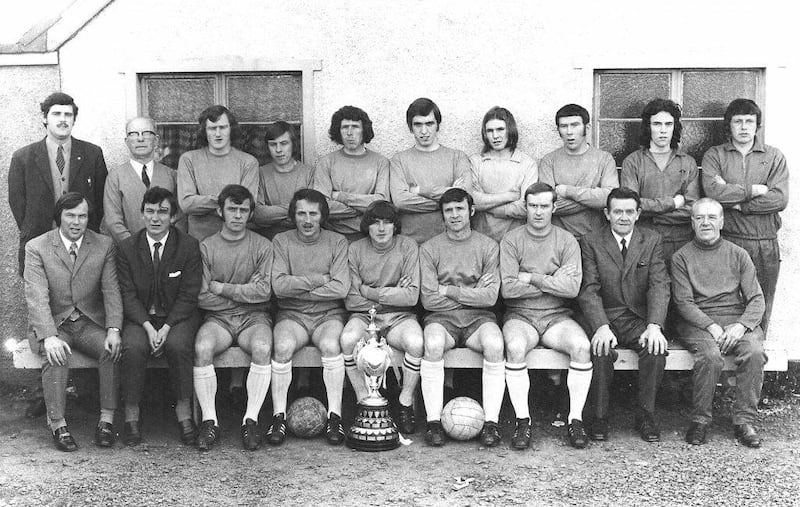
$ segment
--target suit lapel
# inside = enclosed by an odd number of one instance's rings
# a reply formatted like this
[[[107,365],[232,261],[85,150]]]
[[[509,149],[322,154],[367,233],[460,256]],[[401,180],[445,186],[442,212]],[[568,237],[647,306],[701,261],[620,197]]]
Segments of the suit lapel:
[[[144,269],[147,279],[153,280],[153,264],[145,228],[139,233],[141,234],[137,242],[138,246],[138,252],[141,264]]]
[[[94,248],[93,236],[91,238],[91,231],[87,230],[84,235],[83,240],[81,246],[78,250],[77,258],[74,267],[73,272],[73,276],[78,272],[84,262],[87,258],[89,254],[90,249]],[[69,254],[66,255],[69,257]]]
[[[72,141],[72,147],[70,159],[70,166],[69,170],[70,174],[69,179],[69,188],[72,189],[76,188],[75,183],[78,177],[84,159],[83,146],[81,142],[73,138]]]
[[[638,228],[634,227],[625,261],[625,264],[623,272],[623,278],[627,275],[630,269],[637,264],[641,255],[643,250],[642,245],[644,238]]]
[[[611,228],[606,228],[606,231],[603,236],[604,239],[603,244],[612,260],[615,262],[618,267],[622,270],[624,266],[623,259],[620,251],[619,246],[610,229]]]
[[[177,230],[170,226],[170,231],[168,236],[167,241],[162,251],[160,269],[163,271],[165,263],[172,259],[176,255],[177,247]]]
[[[49,194],[52,196],[54,192],[51,171],[49,157],[44,139],[41,142],[37,144],[34,155],[36,168],[45,184],[49,190]]]
[[[61,260],[71,274],[73,271],[73,266],[71,258],[61,239],[58,228],[51,231],[51,244],[56,257]]]

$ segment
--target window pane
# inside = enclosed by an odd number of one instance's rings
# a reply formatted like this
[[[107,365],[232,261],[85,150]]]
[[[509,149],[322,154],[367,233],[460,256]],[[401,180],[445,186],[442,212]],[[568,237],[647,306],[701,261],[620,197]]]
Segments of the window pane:
[[[159,125],[157,128],[160,139],[160,153],[162,157],[160,162],[174,169],[177,169],[180,156],[185,152],[195,148],[195,135],[198,128],[194,125]]]
[[[670,98],[670,73],[630,73],[608,74],[599,74],[598,110],[600,118],[640,118],[642,110],[647,103],[654,98]]]
[[[688,117],[713,118],[722,118],[727,105],[735,98],[747,98],[755,100],[757,96],[758,78],[758,71],[688,71],[683,74],[683,86],[684,90],[683,105],[684,115]]]
[[[599,148],[612,154],[618,167],[622,166],[622,162],[627,155],[638,149],[639,126],[642,121],[613,121],[601,120],[599,123],[600,127],[599,132]]]
[[[148,109],[147,114],[158,122],[196,122],[199,115],[206,107],[215,104],[214,93],[214,77],[176,77],[174,78],[147,78],[146,81]]]
[[[266,74],[255,76],[244,76],[230,75],[226,76],[227,96],[228,106],[240,122],[270,122],[281,120],[292,122],[302,122],[302,97],[301,78],[300,74]]]
[[[683,127],[681,145],[682,149],[694,157],[698,166],[701,164],[703,155],[710,147],[724,143],[727,139],[727,134],[722,121],[716,120],[688,120],[684,118],[681,121]]]

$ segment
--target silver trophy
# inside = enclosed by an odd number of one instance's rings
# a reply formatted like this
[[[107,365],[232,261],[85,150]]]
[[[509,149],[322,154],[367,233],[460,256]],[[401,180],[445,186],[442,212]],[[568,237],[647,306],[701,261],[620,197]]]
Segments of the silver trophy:
[[[386,372],[391,364],[392,352],[385,339],[379,335],[379,329],[375,322],[376,310],[374,306],[369,310],[370,319],[366,335],[362,337],[356,345],[354,352],[357,367],[365,376],[366,383],[369,391],[367,396],[358,403],[358,414],[353,425],[348,432],[347,445],[352,448],[365,451],[379,451],[395,449],[399,446],[399,433],[389,413],[388,406],[388,400],[380,394],[379,389],[383,383]]]

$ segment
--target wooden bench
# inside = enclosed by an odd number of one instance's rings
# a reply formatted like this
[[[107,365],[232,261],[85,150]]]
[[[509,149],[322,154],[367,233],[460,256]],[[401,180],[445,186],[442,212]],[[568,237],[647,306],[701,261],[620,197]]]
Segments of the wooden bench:
[[[526,356],[528,369],[568,369],[569,359],[567,355],[548,349],[537,347]],[[482,368],[483,360],[481,355],[466,348],[448,350],[444,357],[446,368]],[[42,358],[30,351],[28,340],[21,340],[13,351],[13,363],[15,368],[30,369],[41,369]],[[774,341],[765,341],[765,348],[769,359],[764,368],[765,371],[785,371],[789,368],[787,351]],[[232,347],[215,358],[214,365],[218,368],[241,368],[250,366],[250,356],[237,347]],[[666,370],[692,370],[694,361],[690,352],[674,344],[670,344],[670,352],[666,362]],[[293,358],[293,367],[321,367],[321,359],[318,349],[311,347],[304,347]],[[619,348],[619,356],[615,364],[615,370],[638,370],[638,357],[635,352]],[[75,350],[70,360],[70,368],[96,368],[97,362]],[[165,357],[149,359],[148,368],[167,368]],[[403,353],[395,350],[392,361],[393,367],[402,365]],[[724,370],[735,370],[732,357],[725,357]]]

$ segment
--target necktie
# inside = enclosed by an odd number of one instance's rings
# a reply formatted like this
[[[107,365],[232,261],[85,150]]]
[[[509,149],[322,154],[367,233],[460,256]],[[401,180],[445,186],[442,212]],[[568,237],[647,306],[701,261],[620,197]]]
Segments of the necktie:
[[[58,146],[56,161],[56,164],[59,171],[62,175],[65,167],[65,162],[63,146]]]
[[[621,252],[623,259],[625,259],[628,251],[625,238],[622,238],[620,242],[621,248]]]
[[[147,174],[147,166],[143,164],[142,170],[141,177],[144,184],[147,188],[149,188],[151,183],[150,179]],[[160,246],[158,243],[155,244]]]
[[[162,245],[159,241],[153,244],[153,261],[154,275],[152,289],[153,292],[152,297],[152,313],[158,315],[161,310],[160,298],[159,293],[160,293],[159,282],[159,275],[160,257],[159,250]]]
[[[69,249],[69,255],[71,256],[73,265],[73,267],[75,263],[77,258],[77,244],[74,242],[72,242]]]

